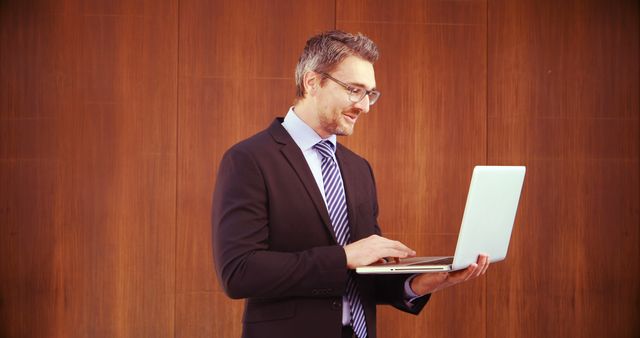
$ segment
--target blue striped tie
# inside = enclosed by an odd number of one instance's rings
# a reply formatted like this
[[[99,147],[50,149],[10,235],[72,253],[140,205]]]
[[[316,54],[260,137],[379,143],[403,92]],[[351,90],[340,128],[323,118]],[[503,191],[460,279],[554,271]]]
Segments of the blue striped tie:
[[[322,162],[321,166],[325,195],[328,211],[338,243],[343,246],[349,243],[350,235],[347,208],[343,183],[339,169],[333,157],[334,151],[333,144],[328,141],[322,141],[313,146],[322,157]],[[356,274],[350,269],[348,276],[346,290],[346,296],[350,306],[351,324],[354,332],[358,338],[366,338],[367,334],[366,323],[364,311],[357,286]]]

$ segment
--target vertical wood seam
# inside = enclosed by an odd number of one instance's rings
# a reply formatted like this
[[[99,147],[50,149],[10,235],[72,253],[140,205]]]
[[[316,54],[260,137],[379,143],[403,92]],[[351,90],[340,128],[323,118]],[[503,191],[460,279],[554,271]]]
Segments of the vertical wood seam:
[[[485,86],[485,151],[485,164],[489,165],[489,100],[489,78],[490,74],[489,65],[489,37],[489,4],[491,0],[487,0],[486,5],[485,30],[486,28],[485,54],[486,52],[485,63],[485,69],[486,73],[485,78],[486,81]]]
[[[334,0],[334,28],[332,29],[336,30],[338,29],[337,26],[337,4],[338,0]]]
[[[489,38],[490,40],[489,31],[489,8],[491,0],[487,0],[486,4],[485,27],[486,31],[485,52],[486,52],[485,61],[485,69],[486,73],[485,78],[486,81],[485,88],[485,162],[488,166],[489,163],[489,108],[489,91],[490,93],[489,80],[490,73],[489,66]],[[488,304],[489,300],[488,295],[488,279],[486,274],[484,278],[485,314],[484,312],[485,318],[485,333],[484,337],[488,338],[488,328],[489,324],[488,315]]]
[[[177,296],[178,292],[177,287],[177,277],[178,273],[177,269],[178,253],[178,219],[179,169],[179,147],[180,143],[179,134],[179,107],[180,92],[179,90],[180,84],[179,80],[180,76],[180,42],[181,38],[180,31],[180,0],[176,0],[176,66],[176,105],[175,109],[176,113],[175,134],[175,188],[174,196],[175,200],[174,205],[174,283],[174,292],[173,296],[174,300],[173,327],[173,338],[177,337]]]

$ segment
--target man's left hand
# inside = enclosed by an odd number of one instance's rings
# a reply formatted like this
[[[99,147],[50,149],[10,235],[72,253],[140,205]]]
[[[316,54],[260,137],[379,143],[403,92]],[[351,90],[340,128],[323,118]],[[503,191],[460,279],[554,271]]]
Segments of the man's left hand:
[[[489,265],[489,259],[487,255],[480,254],[476,263],[472,264],[467,269],[452,272],[432,273],[426,273],[416,276],[411,282],[410,288],[417,294],[422,295],[429,294],[448,287],[473,279],[486,273]]]

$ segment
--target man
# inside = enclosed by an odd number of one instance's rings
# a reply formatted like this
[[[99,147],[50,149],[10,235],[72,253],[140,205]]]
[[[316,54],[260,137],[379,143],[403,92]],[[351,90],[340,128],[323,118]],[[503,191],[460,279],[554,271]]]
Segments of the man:
[[[213,200],[213,246],[217,272],[224,290],[232,298],[246,298],[243,326],[243,337],[313,338],[376,337],[376,304],[389,304],[403,311],[416,314],[424,307],[432,292],[485,273],[489,263],[486,256],[480,256],[477,263],[462,271],[440,274],[363,276],[354,273],[352,269],[388,258],[405,258],[416,254],[404,244],[382,237],[377,221],[378,209],[374,178],[368,162],[336,142],[336,135],[352,135],[356,120],[381,97],[376,88],[373,64],[378,58],[377,46],[365,36],[332,31],[317,35],[308,40],[296,69],[297,100],[284,119],[278,118],[265,130],[229,149],[221,161]]]

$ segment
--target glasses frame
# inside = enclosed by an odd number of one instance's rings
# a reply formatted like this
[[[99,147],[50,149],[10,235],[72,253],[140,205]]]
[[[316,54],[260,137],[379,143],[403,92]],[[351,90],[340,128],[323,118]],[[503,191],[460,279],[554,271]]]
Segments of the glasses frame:
[[[319,74],[326,78],[331,80],[341,86],[348,91],[349,95],[349,100],[354,103],[357,103],[363,100],[365,96],[369,96],[369,106],[374,105],[379,99],[381,95],[380,91],[374,90],[368,90],[361,87],[348,84],[341,81],[324,72],[320,72]],[[355,97],[358,100],[354,100],[355,91],[355,89],[359,89],[364,90],[364,94],[359,99]],[[371,94],[376,94],[375,98],[372,101]]]

